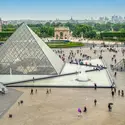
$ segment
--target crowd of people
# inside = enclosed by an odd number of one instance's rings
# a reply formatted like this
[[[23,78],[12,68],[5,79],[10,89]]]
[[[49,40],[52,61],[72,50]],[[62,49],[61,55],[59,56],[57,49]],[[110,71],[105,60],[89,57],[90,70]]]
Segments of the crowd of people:
[[[80,48],[80,49],[73,50],[71,49],[68,54],[65,54],[65,51],[61,49],[56,50],[52,50],[65,62],[70,63],[80,64],[79,63],[84,60],[89,60],[90,59],[91,61],[91,56],[88,55],[84,53],[83,49]]]

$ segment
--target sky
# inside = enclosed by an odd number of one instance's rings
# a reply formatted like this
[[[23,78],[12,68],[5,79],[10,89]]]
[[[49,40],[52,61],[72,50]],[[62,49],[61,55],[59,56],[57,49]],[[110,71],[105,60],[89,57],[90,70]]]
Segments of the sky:
[[[125,16],[125,0],[0,0],[0,17],[4,20],[13,20],[24,19],[41,20],[45,20],[66,19],[70,19],[72,15],[73,19],[77,19],[81,20],[87,18],[93,17],[95,18],[103,16],[111,17],[112,15],[116,15]]]

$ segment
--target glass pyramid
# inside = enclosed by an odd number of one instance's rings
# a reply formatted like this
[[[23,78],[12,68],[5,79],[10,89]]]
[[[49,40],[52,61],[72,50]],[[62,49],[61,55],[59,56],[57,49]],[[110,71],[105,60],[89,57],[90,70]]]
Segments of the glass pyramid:
[[[60,74],[64,65],[63,61],[41,40],[27,25],[23,24],[15,31],[15,32],[6,42],[0,49],[0,74],[6,74],[24,75],[56,75]]]
[[[125,70],[125,59],[124,58],[121,60],[115,65],[114,66],[113,68],[116,70],[121,70],[121,68],[124,72]]]

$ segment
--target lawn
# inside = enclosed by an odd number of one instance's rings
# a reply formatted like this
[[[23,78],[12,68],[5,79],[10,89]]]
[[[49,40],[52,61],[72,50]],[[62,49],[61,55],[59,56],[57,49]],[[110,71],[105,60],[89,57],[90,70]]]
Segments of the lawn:
[[[50,42],[46,44],[51,48],[67,48],[76,47],[80,47],[84,46],[84,44],[80,42]]]

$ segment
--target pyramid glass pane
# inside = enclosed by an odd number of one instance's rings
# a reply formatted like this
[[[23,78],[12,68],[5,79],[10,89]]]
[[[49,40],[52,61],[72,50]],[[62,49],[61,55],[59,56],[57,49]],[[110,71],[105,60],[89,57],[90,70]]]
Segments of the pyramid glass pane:
[[[59,74],[55,67],[54,66],[53,62],[51,62],[48,58],[45,53],[39,45],[37,41],[37,39],[41,39],[39,38],[36,39],[29,29],[29,27],[24,24],[22,24],[22,25],[7,41],[1,48],[0,51],[0,74],[8,74],[23,75],[25,74],[30,75],[54,75]],[[49,49],[51,48],[47,48],[45,49]],[[63,67],[63,66],[64,65],[60,66]],[[43,42],[42,39],[41,41]]]
[[[122,59],[121,61],[117,63],[114,67],[114,69],[118,70],[122,70],[120,69],[125,70],[125,59]]]

